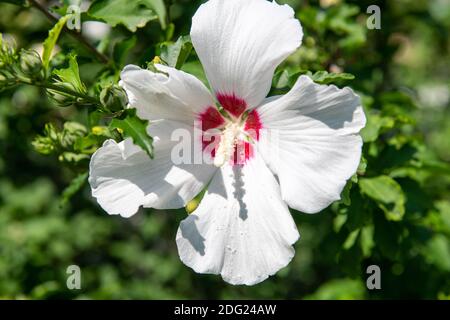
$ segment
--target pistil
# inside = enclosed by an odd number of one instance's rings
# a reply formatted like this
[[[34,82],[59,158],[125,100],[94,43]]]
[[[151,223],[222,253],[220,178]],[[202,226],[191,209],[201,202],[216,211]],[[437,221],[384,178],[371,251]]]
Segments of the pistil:
[[[241,124],[230,121],[225,127],[222,133],[219,145],[215,154],[214,163],[215,167],[221,167],[233,157],[235,151],[236,145],[243,134],[243,130]]]

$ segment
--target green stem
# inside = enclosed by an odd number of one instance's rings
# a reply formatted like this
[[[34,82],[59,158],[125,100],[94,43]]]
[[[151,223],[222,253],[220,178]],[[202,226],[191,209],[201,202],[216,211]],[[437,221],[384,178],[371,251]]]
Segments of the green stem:
[[[73,91],[69,89],[63,88],[59,86],[52,84],[48,84],[40,85],[38,84],[37,86],[48,89],[61,92],[61,93],[65,93],[74,96],[85,100],[94,104],[98,104],[101,102],[95,98],[91,96],[80,93],[76,91]]]
[[[57,85],[48,83],[33,83],[33,82],[22,79],[16,81],[17,84],[24,84],[52,90],[56,91],[70,95],[77,97],[94,104],[100,104],[100,101],[94,97],[81,93],[76,91],[61,87]]]
[[[165,3],[167,12],[166,15],[166,21],[168,27],[171,22],[171,14],[170,9],[173,3],[173,0],[166,0]]]

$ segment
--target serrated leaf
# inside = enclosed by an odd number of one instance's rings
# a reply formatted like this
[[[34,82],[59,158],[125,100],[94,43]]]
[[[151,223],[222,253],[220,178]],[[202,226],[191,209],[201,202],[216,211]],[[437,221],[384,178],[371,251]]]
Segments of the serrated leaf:
[[[48,70],[51,55],[58,39],[62,29],[67,22],[71,15],[67,15],[60,18],[60,19],[55,25],[49,32],[48,38],[44,41],[43,45],[43,49],[42,60],[45,70]]]
[[[56,84],[65,86],[66,87],[70,87],[71,89],[81,93],[85,93],[87,92],[86,88],[82,82],[79,73],[79,69],[75,54],[71,54],[68,56],[69,64],[68,68],[64,69],[55,70],[53,73],[60,79]]]
[[[397,221],[401,220],[405,212],[405,196],[399,184],[389,176],[382,175],[374,178],[360,178],[359,184],[361,192],[375,201],[379,207],[383,210],[388,220]]]
[[[135,145],[139,146],[153,159],[153,138],[148,135],[147,131],[148,121],[140,119],[136,114],[136,109],[128,109],[125,116],[121,119],[116,118],[111,121],[110,128],[114,129],[118,129],[122,131],[122,136],[132,139]]]
[[[62,194],[62,204],[66,204],[78,191],[80,191],[86,182],[88,177],[88,172],[86,172],[79,175],[71,181],[71,182],[68,187],[65,188]]]
[[[97,0],[89,7],[88,14],[94,18],[103,20],[112,27],[115,27],[120,24],[124,25],[128,29],[133,32],[140,28],[144,27],[148,22],[157,19],[158,17],[155,13],[149,6],[149,0]]]
[[[170,43],[164,42],[166,43],[161,44],[161,59],[168,65],[177,69],[180,69],[186,61],[190,54],[192,50],[193,46],[191,41],[190,36],[182,36],[174,43]]]

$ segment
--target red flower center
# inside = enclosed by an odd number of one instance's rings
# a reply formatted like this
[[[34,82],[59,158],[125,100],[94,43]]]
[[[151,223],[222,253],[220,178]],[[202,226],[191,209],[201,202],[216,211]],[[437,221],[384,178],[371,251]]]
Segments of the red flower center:
[[[227,162],[233,165],[242,165],[254,156],[254,148],[253,143],[259,140],[262,124],[258,112],[254,109],[246,113],[247,105],[245,101],[233,95],[218,94],[217,98],[224,110],[225,116],[220,113],[218,109],[212,106],[208,107],[204,112],[199,115],[199,120],[201,121],[202,137],[202,144],[204,152],[210,153],[215,165],[220,166]]]

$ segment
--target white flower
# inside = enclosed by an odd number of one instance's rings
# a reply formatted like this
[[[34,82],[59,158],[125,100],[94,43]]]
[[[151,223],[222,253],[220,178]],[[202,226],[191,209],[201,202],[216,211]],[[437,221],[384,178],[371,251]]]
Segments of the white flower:
[[[342,89],[332,86],[317,85],[305,76],[301,76],[291,91],[283,96],[267,98],[275,68],[300,46],[303,33],[291,7],[263,0],[210,0],[199,8],[193,19],[191,33],[192,41],[204,68],[216,98],[227,112],[226,118],[217,111],[215,100],[205,86],[193,76],[166,66],[156,66],[163,73],[156,73],[133,66],[126,66],[121,75],[122,84],[128,95],[131,107],[136,108],[139,116],[152,121],[147,130],[154,137],[155,156],[152,160],[129,140],[119,143],[109,140],[92,156],[89,179],[93,195],[108,213],[130,217],[142,206],[147,208],[170,209],[183,207],[207,186],[207,190],[198,208],[181,223],[176,239],[181,260],[197,272],[219,274],[229,283],[252,285],[262,281],[288,264],[294,254],[293,245],[300,236],[287,206],[306,213],[317,213],[339,198],[346,181],[355,173],[360,160],[362,140],[358,133],[365,124],[365,117],[358,97],[348,88]],[[220,132],[220,140],[215,151],[204,151],[214,158],[211,164],[175,164],[171,159],[171,151],[177,142],[171,140],[171,132],[180,128],[193,132],[195,119],[201,119],[203,130],[214,129]]]

